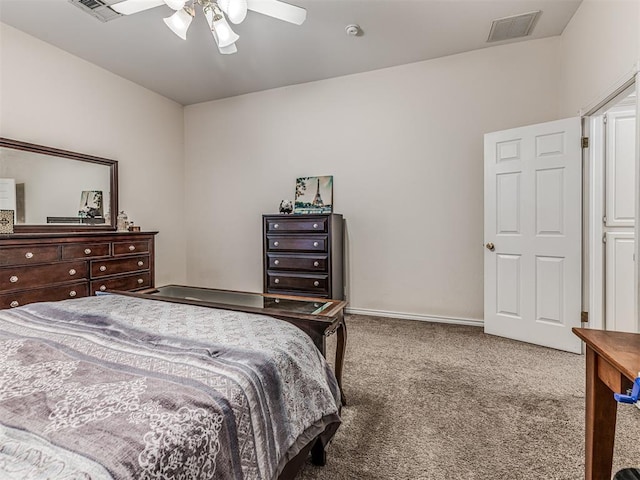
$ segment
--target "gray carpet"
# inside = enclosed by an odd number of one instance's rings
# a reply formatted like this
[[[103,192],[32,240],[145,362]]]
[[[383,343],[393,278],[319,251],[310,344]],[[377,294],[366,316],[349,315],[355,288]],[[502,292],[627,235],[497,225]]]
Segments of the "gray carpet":
[[[481,328],[352,315],[347,317],[348,339],[344,386],[349,405],[343,409],[343,423],[328,450],[328,461],[325,467],[306,465],[296,480],[380,479],[471,480],[499,479],[538,480],[564,479],[579,480],[583,478],[585,357],[487,335]],[[619,406],[614,469],[640,465],[640,411],[634,406]]]

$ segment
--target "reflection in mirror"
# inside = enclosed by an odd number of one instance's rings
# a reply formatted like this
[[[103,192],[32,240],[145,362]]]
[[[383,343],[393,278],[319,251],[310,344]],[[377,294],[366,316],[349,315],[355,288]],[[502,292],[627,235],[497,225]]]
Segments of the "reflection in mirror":
[[[117,211],[117,193],[116,188],[117,162],[110,160],[0,138],[0,210],[14,210],[14,220],[17,231],[59,230],[112,229]],[[46,226],[37,230],[35,226]]]

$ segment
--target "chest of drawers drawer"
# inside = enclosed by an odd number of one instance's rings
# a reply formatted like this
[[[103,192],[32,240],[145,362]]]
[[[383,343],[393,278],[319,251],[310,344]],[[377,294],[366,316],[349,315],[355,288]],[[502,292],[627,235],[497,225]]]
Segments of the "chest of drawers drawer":
[[[327,252],[327,235],[321,236],[273,236],[269,235],[267,238],[267,245],[268,251],[283,251],[306,252]]]
[[[100,243],[96,244],[82,244],[62,245],[62,257],[64,260],[73,259],[103,257],[108,257],[110,254],[110,243]]]
[[[111,290],[119,290],[128,291],[152,287],[151,280],[151,276],[149,272],[141,272],[134,274],[115,277],[111,277],[91,282],[90,294],[100,291],[103,292]]]
[[[128,258],[116,259],[95,260],[91,262],[91,278],[97,278],[117,274],[129,273],[148,270],[150,265],[150,259],[148,255],[141,255]]]
[[[327,272],[328,268],[328,259],[327,255],[295,255],[287,254],[269,253],[267,256],[269,270],[299,270],[315,272]]]
[[[326,233],[328,230],[328,217],[310,218],[303,216],[284,217],[268,218],[266,221],[266,231],[268,234],[281,232],[296,233],[311,233],[315,232]]]
[[[50,301],[55,301],[88,296],[88,283],[85,281],[51,287],[45,287],[32,289],[24,291],[18,291],[0,295],[0,309],[11,308],[35,302]]]
[[[0,291],[4,291],[17,290],[67,282],[88,278],[88,267],[87,262],[75,261],[44,265],[9,267],[0,268]]]
[[[113,255],[115,256],[136,254],[149,253],[150,249],[149,241],[133,241],[129,242],[113,242]]]
[[[282,291],[295,290],[304,291],[314,295],[326,295],[328,292],[328,275],[310,275],[290,273],[274,272],[268,272],[267,279],[268,288],[272,290],[284,290]]]
[[[47,246],[38,245],[34,246],[24,246],[4,248],[0,249],[0,266],[19,265],[24,265],[53,262],[60,260],[60,246],[56,245]]]

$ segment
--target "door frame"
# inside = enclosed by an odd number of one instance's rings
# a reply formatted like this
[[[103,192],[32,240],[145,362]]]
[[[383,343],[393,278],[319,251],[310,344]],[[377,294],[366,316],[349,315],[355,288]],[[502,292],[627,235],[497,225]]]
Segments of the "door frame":
[[[588,174],[585,183],[587,195],[583,201],[585,233],[583,243],[583,255],[587,254],[583,260],[584,272],[588,272],[587,277],[583,279],[583,309],[589,313],[588,328],[605,329],[604,317],[605,313],[604,300],[605,272],[602,218],[605,214],[604,184],[605,176],[605,129],[602,119],[604,111],[611,107],[620,97],[628,95],[634,88],[636,92],[636,122],[635,175],[636,179],[635,200],[635,239],[640,238],[640,161],[640,103],[639,99],[640,71],[637,67],[628,75],[603,100],[581,112],[584,136],[589,138],[589,146],[583,150],[583,161],[588,166],[583,171]],[[635,255],[636,261],[634,267],[636,282],[634,305],[637,324],[640,328],[639,314],[640,310],[640,270],[638,266],[640,255],[640,241],[635,241]]]

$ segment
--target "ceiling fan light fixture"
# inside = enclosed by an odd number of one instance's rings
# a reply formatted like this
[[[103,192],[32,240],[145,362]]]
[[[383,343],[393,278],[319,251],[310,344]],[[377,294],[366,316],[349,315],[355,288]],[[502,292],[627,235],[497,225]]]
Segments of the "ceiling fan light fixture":
[[[186,0],[164,0],[167,6],[168,6],[172,9],[178,11],[184,8],[186,3]]]
[[[187,31],[193,19],[193,14],[185,8],[177,11],[169,17],[164,18],[165,23],[176,35],[184,40],[186,40]]]
[[[214,14],[211,26],[215,34],[213,38],[217,38],[219,48],[220,47],[227,47],[236,42],[240,38],[231,28],[224,15],[220,14]]]
[[[219,52],[226,55],[237,53],[237,48],[235,43],[232,43],[229,45],[221,47],[219,39],[216,31],[213,25],[214,18],[221,14],[214,15],[212,9],[205,9],[204,13],[210,28],[211,33],[214,39]]]

